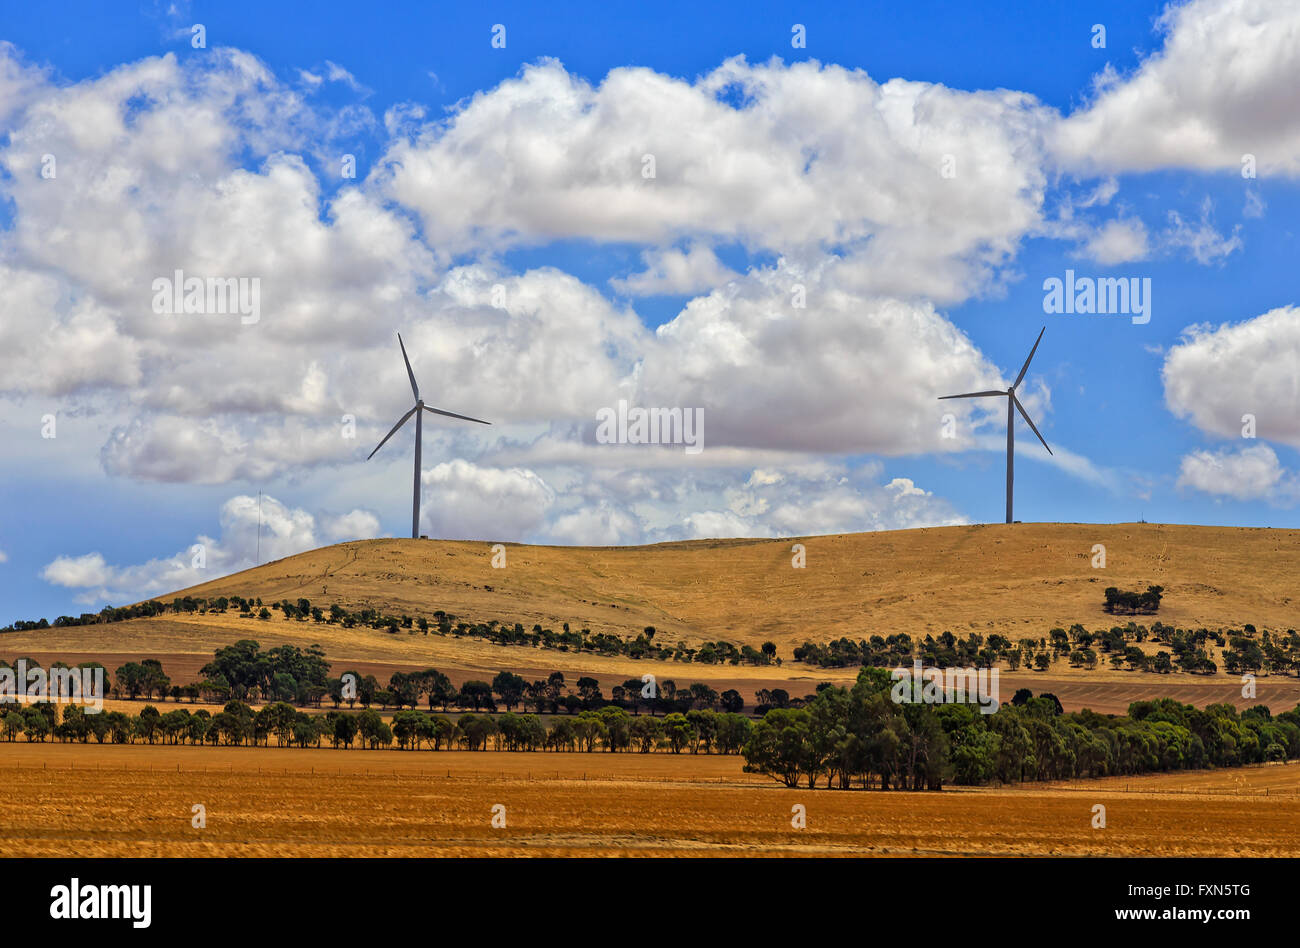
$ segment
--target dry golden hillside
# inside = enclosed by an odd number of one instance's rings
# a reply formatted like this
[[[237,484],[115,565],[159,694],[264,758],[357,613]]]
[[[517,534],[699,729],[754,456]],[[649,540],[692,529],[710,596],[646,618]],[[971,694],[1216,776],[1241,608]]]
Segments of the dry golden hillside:
[[[495,620],[628,633],[653,624],[669,641],[719,639],[756,645],[773,639],[783,655],[806,638],[817,641],[874,634],[997,631],[1015,636],[1079,622],[1092,629],[1116,623],[1101,610],[1106,586],[1140,590],[1155,583],[1165,588],[1159,619],[1181,627],[1227,628],[1251,623],[1260,628],[1285,629],[1300,626],[1300,531],[1145,524],[1019,524],[967,526],[773,540],[709,540],[636,547],[590,548],[506,545],[506,568],[493,569],[490,543],[396,540],[359,541],[315,550],[185,590],[182,594],[259,596],[267,601],[306,598],[319,605],[372,606],[385,612],[429,615],[438,608],[475,621]],[[1092,568],[1094,544],[1105,546],[1106,568]],[[794,544],[805,547],[806,567],[792,567]]]
[[[314,605],[370,606],[389,614],[429,615],[440,609],[470,620],[574,627],[629,635],[653,624],[661,641],[726,639],[756,646],[769,639],[777,644],[782,666],[710,666],[495,645],[479,638],[431,635],[285,620],[277,610],[269,622],[228,613],[193,614],[7,634],[0,643],[10,659],[27,654],[42,662],[98,660],[113,668],[127,660],[158,658],[175,681],[192,681],[215,649],[244,637],[271,646],[320,644],[336,673],[348,668],[386,680],[392,671],[437,667],[458,683],[506,669],[534,679],[555,670],[598,678],[606,688],[645,673],[741,690],[747,697],[759,687],[784,687],[796,695],[810,692],[817,681],[852,681],[857,669],[821,669],[791,661],[792,649],[803,642],[891,633],[998,632],[1016,638],[1079,622],[1093,630],[1126,621],[1102,612],[1104,588],[1141,589],[1155,583],[1165,588],[1159,619],[1183,627],[1286,629],[1300,627],[1294,597],[1300,584],[1300,531],[1159,525],[1019,524],[941,528],[776,540],[717,540],[618,548],[506,546],[506,568],[493,569],[491,543],[395,540],[360,541],[314,550],[180,592],[210,598],[233,594],[275,601],[307,597]],[[1100,668],[1090,671],[1060,665],[1047,672],[1005,672],[1002,687],[1055,692],[1066,706],[1120,713],[1132,700],[1167,695],[1199,706],[1219,701],[1253,705],[1232,676],[1153,675]],[[1282,709],[1300,701],[1300,681],[1275,674],[1260,680],[1258,701]],[[1092,568],[1093,546],[1106,546],[1106,568]],[[792,546],[805,547],[806,567],[792,568]]]

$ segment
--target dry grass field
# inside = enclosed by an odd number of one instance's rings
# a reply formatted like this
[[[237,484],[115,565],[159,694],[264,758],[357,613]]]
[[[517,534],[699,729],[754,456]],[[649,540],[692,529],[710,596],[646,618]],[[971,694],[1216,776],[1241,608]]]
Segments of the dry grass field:
[[[1163,525],[1014,524],[985,525],[776,540],[717,540],[617,548],[507,546],[507,568],[492,569],[490,543],[395,540],[358,541],[311,551],[183,591],[196,596],[246,595],[272,602],[285,598],[427,616],[440,608],[470,620],[532,623],[632,634],[654,624],[661,640],[698,643],[719,638],[756,646],[770,638],[786,660],[781,667],[725,666],[657,662],[494,645],[481,640],[285,621],[277,611],[271,621],[208,614],[9,634],[0,639],[6,659],[28,654],[41,662],[98,660],[113,668],[128,660],[159,658],[174,681],[192,681],[216,648],[242,638],[256,638],[263,646],[321,644],[336,673],[348,668],[386,680],[393,671],[437,667],[458,683],[508,669],[532,679],[559,669],[569,677],[592,675],[608,688],[648,672],[682,682],[705,681],[717,689],[737,688],[748,701],[756,688],[782,687],[795,696],[810,693],[819,681],[850,682],[853,670],[813,668],[788,660],[796,644],[880,633],[997,632],[1015,638],[1078,622],[1093,630],[1126,621],[1102,612],[1103,588],[1166,588],[1159,619],[1178,626],[1289,628],[1299,627],[1300,531]],[[1132,700],[1167,695],[1201,706],[1221,700],[1244,706],[1261,702],[1280,710],[1300,704],[1300,680],[1279,676],[1260,678],[1257,700],[1244,699],[1234,678],[1071,669],[1061,662],[1045,674],[1026,670],[1002,676],[1007,698],[1019,687],[1055,693],[1066,707],[1121,713]],[[790,549],[796,541],[806,546],[807,567],[792,569]],[[1091,568],[1095,543],[1106,546],[1106,569]]]
[[[762,777],[743,774],[738,757],[618,754],[424,753],[127,746],[0,744],[0,856],[780,856],[1047,855],[1300,856],[1300,764],[1002,789],[946,790],[935,793],[790,790]],[[1107,806],[1107,829],[1091,829],[1092,806]],[[806,806],[807,828],[791,827],[792,805]],[[193,805],[206,807],[206,828],[191,826]],[[506,827],[492,828],[492,806],[505,806]]]
[[[398,540],[359,541],[311,551],[184,591],[197,596],[237,594],[375,606],[389,611],[428,614],[439,608],[482,621],[520,622],[629,633],[653,624],[669,641],[724,639],[757,646],[770,638],[785,653],[809,636],[821,641],[846,635],[996,631],[1013,636],[1081,622],[1090,628],[1111,621],[1101,610],[1105,586],[1144,590],[1151,583],[1166,588],[1161,620],[1181,627],[1233,627],[1249,622],[1261,628],[1294,628],[1300,609],[1300,531],[1148,524],[1016,524],[967,526],[769,540],[709,540],[636,547],[590,548],[507,545],[507,568],[492,569],[490,543]],[[1092,546],[1106,546],[1106,569],[1092,569]],[[806,568],[791,567],[793,543],[806,547]]]

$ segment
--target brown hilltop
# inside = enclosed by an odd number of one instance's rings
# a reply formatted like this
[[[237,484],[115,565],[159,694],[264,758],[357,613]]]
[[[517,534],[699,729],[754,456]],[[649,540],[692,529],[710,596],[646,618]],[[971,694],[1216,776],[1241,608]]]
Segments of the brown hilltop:
[[[1149,524],[1017,524],[965,526],[769,540],[705,540],[636,547],[570,547],[506,545],[507,568],[492,569],[492,546],[488,542],[385,540],[358,541],[310,551],[188,589],[177,595],[214,596],[235,594],[271,600],[306,598],[318,605],[371,606],[384,612],[427,616],[438,608],[475,621],[516,622],[630,633],[652,624],[671,641],[720,639],[754,645],[771,638],[784,654],[803,641],[906,632],[913,635],[998,631],[1015,636],[1079,622],[1092,629],[1116,623],[1101,607],[1106,586],[1140,590],[1154,584],[1165,588],[1159,619],[1181,627],[1227,628],[1251,623],[1260,628],[1285,629],[1299,626],[1296,597],[1300,595],[1300,531]],[[793,544],[806,547],[806,568],[792,568]],[[1106,547],[1106,568],[1092,568],[1093,545]]]
[[[1102,612],[1105,587],[1139,590],[1159,584],[1165,591],[1158,619],[1180,627],[1300,629],[1294,597],[1300,594],[1300,531],[1145,524],[1020,524],[955,527],[769,540],[709,540],[636,547],[589,548],[506,545],[507,568],[493,570],[491,542],[384,540],[357,541],[314,550],[158,598],[169,603],[174,595],[259,597],[268,604],[290,598],[416,617],[441,609],[473,622],[497,621],[633,634],[652,624],[667,643],[726,639],[741,645],[775,641],[782,666],[687,664],[494,644],[477,637],[444,636],[287,620],[276,610],[269,622],[228,613],[190,614],[7,634],[0,642],[9,659],[28,654],[41,662],[99,660],[112,669],[129,659],[158,658],[175,681],[192,681],[215,649],[247,637],[264,646],[320,644],[337,673],[348,668],[386,680],[393,671],[437,667],[458,683],[509,669],[532,680],[555,671],[597,677],[605,690],[643,673],[741,691],[748,701],[758,688],[782,687],[799,696],[821,681],[851,682],[854,668],[822,669],[790,660],[798,644],[893,633],[999,633],[1016,640],[1079,622],[1093,631],[1129,621]],[[1289,708],[1300,702],[1300,680],[1279,674],[1260,677],[1257,697],[1244,697],[1238,677],[1077,669],[1059,661],[1049,672],[1003,672],[1004,700],[1021,687],[1056,693],[1066,708],[1122,713],[1131,701],[1167,696],[1200,706],[1219,701]],[[807,568],[791,568],[792,545],[805,546]],[[1106,546],[1106,569],[1092,569],[1092,547]]]

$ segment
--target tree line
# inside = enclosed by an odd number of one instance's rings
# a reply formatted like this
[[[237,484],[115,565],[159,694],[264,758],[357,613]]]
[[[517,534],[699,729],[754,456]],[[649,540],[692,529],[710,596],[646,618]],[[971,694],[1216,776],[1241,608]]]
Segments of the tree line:
[[[966,785],[1054,780],[1241,765],[1300,758],[1300,706],[1275,717],[1260,704],[1240,713],[1230,704],[1214,704],[1202,710],[1167,698],[1131,703],[1126,716],[1105,715],[1086,710],[1066,714],[1052,696],[1033,697],[1025,688],[993,714],[983,714],[971,704],[899,703],[891,693],[894,684],[888,671],[864,667],[852,688],[823,685],[805,708],[770,711],[756,722],[744,750],[747,771],[766,774],[793,788],[803,780],[808,787],[903,789],[939,789],[947,782]]]
[[[468,680],[457,687],[446,674],[436,669],[392,673],[384,686],[374,675],[348,670],[334,677],[319,645],[302,649],[288,644],[264,650],[256,640],[242,640],[215,650],[213,660],[201,667],[199,681],[176,685],[156,658],[123,663],[110,676],[104,671],[108,698],[224,703],[233,700],[257,704],[283,701],[302,707],[322,707],[327,700],[336,708],[413,709],[426,702],[429,709],[495,712],[532,709],[537,714],[576,714],[612,705],[639,715],[643,710],[653,716],[705,709],[739,714],[747,702],[737,689],[718,690],[701,681],[679,686],[673,678],[653,681],[633,677],[611,688],[607,697],[598,679],[582,675],[571,681],[560,670],[533,682],[505,669],[488,681]],[[780,688],[760,688],[754,692],[756,713],[772,708],[798,707],[812,696],[797,697]],[[0,667],[15,667],[21,660],[29,670],[42,667],[34,658],[16,659],[13,665],[0,659]],[[77,667],[104,668],[99,662],[85,662]],[[69,667],[60,661],[51,667]]]
[[[993,714],[982,714],[970,704],[899,703],[888,672],[864,668],[852,688],[823,685],[803,708],[773,708],[756,721],[742,714],[697,710],[658,717],[632,715],[614,705],[548,721],[529,713],[443,715],[404,709],[387,721],[374,709],[309,714],[281,701],[256,710],[234,699],[216,713],[179,708],[165,713],[148,704],[135,716],[116,710],[91,715],[75,704],[59,709],[48,701],[12,710],[0,717],[0,735],[6,740],[46,741],[270,747],[272,739],[281,747],[422,751],[463,750],[473,751],[740,754],[747,772],[766,774],[789,787],[936,790],[948,784],[969,785],[1057,780],[1232,766],[1300,758],[1300,707],[1275,716],[1262,704],[1241,712],[1226,703],[1199,709],[1168,698],[1132,703],[1126,715],[1105,715],[1086,710],[1067,714],[1050,694],[1036,697],[1024,689]]]
[[[1223,667],[1228,673],[1261,672],[1300,676],[1300,634],[1291,628],[1285,632],[1258,631],[1252,624],[1232,630],[1182,629],[1157,621],[1149,627],[1131,621],[1125,625],[1090,631],[1077,622],[1068,629],[1054,627],[1045,635],[1012,639],[996,633],[987,636],[973,632],[963,638],[947,632],[914,640],[907,632],[852,640],[846,637],[823,644],[805,642],[793,650],[794,659],[821,667],[835,668],[859,666],[883,668],[906,666],[919,659],[927,666],[984,668],[999,664],[1012,671],[1023,668],[1044,672],[1062,660],[1074,667],[1093,669],[1104,664],[1116,670],[1168,674],[1176,672],[1203,675],[1216,675],[1220,666],[1210,656],[1210,646],[1220,647]],[[1152,654],[1140,646],[1147,641],[1163,645]]]
[[[174,598],[170,605],[154,600],[124,608],[106,607],[98,613],[83,613],[78,617],[60,616],[51,624],[45,619],[16,621],[0,629],[0,633],[111,623],[166,614],[223,613],[234,610],[242,618],[270,621],[273,609],[281,612],[285,620],[339,625],[344,628],[367,627],[396,635],[402,632],[480,638],[497,645],[524,646],[653,660],[708,664],[781,665],[774,642],[765,642],[758,648],[719,640],[692,647],[683,642],[671,644],[656,640],[657,629],[650,625],[634,636],[622,636],[605,632],[592,633],[590,629],[572,630],[566,621],[558,632],[535,623],[528,632],[521,623],[508,624],[493,620],[483,623],[465,621],[440,609],[430,616],[388,615],[368,606],[350,611],[336,602],[324,608],[304,598],[265,605],[261,599],[234,595],[209,598],[187,596]]]
[[[630,715],[620,707],[610,706],[547,722],[535,714],[506,712],[496,716],[468,713],[455,717],[411,710],[398,711],[389,721],[373,708],[357,712],[339,711],[311,714],[279,701],[257,709],[234,699],[214,714],[205,709],[162,711],[148,704],[135,716],[118,710],[87,713],[80,705],[39,702],[0,715],[0,736],[13,743],[21,735],[31,742],[99,743],[269,747],[273,737],[278,747],[331,747],[337,749],[462,750],[603,752],[740,754],[754,726],[745,714],[696,710],[659,717]]]

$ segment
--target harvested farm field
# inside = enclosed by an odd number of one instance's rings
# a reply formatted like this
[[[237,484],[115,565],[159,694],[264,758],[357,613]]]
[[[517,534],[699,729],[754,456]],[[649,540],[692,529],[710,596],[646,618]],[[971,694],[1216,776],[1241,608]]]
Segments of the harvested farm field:
[[[649,754],[331,752],[326,750],[22,744],[0,744],[0,775],[9,791],[0,798],[0,855],[9,856],[846,856],[1300,856],[1300,765],[1291,764],[1018,787],[899,792],[788,789],[767,778],[743,773],[740,757]],[[1092,829],[1092,808],[1100,802],[1107,810],[1107,828]],[[792,806],[806,806],[807,828],[791,826]],[[191,826],[195,804],[206,810],[206,828]],[[504,807],[505,826],[493,828],[493,807]]]

